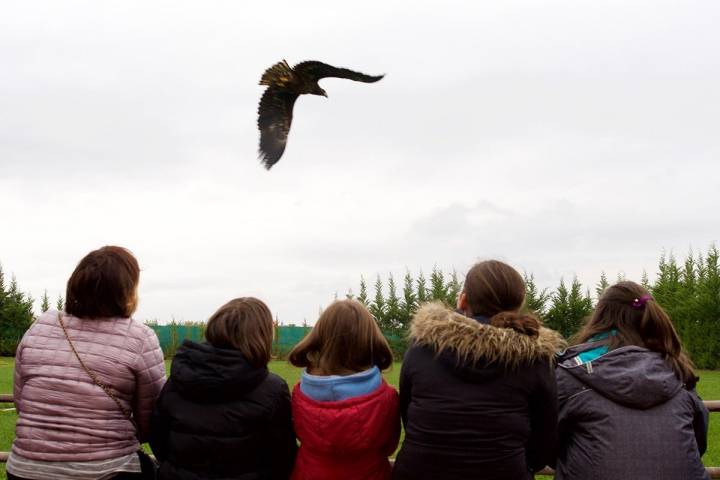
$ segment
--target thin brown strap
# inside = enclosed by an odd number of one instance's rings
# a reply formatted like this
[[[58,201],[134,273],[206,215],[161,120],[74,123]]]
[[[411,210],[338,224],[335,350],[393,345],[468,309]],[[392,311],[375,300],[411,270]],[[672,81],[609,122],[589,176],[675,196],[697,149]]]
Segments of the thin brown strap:
[[[58,320],[72,351],[82,367],[95,384],[103,390],[116,404],[123,414],[125,416],[134,424],[132,413],[125,408],[114,393],[110,389],[110,388],[97,378],[94,372],[90,370],[82,360],[69,336],[62,318],[62,314],[58,311]]]

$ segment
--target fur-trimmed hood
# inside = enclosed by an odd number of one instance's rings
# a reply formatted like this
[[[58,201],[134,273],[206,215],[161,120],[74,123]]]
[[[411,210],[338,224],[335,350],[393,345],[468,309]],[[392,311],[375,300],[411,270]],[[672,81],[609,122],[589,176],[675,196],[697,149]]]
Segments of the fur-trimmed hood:
[[[567,345],[559,333],[543,327],[536,339],[507,328],[500,328],[484,324],[453,311],[439,303],[427,303],[416,312],[410,326],[409,336],[413,344],[430,348],[440,355],[452,354],[458,362],[467,365],[474,365],[479,363],[512,369],[539,361],[553,361],[556,354]]]

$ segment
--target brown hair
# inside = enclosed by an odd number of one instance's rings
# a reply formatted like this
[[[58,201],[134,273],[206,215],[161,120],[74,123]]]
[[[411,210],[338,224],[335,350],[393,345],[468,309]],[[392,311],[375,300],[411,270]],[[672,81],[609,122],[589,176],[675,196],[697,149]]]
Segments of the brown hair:
[[[79,318],[87,319],[117,317],[130,317],[137,308],[137,291],[140,269],[137,261],[130,251],[124,248],[116,246],[105,246],[86,255],[78,264],[67,283],[66,296],[66,312]]]
[[[489,260],[475,264],[466,275],[463,292],[466,296],[468,313],[488,317],[491,325],[502,328],[509,328],[532,337],[538,337],[540,328],[540,322],[534,315],[519,313],[525,298],[525,284],[521,275],[513,268],[505,263],[495,260]]]
[[[377,366],[382,370],[389,368],[393,359],[391,349],[372,315],[362,303],[349,299],[334,302],[323,312],[311,332],[293,348],[289,355],[289,362],[296,366],[309,368],[310,373],[325,375],[337,374],[341,375],[355,373]]]
[[[255,297],[240,297],[232,300],[219,308],[208,321],[205,332],[205,339],[216,348],[232,349],[240,351],[248,362],[255,367],[265,367],[271,358],[273,335],[273,322],[271,312],[265,303]]]
[[[636,345],[662,354],[672,367],[676,374],[689,388],[693,388],[697,380],[694,371],[694,366],[684,351],[679,337],[670,318],[661,306],[650,297],[649,292],[639,284],[629,281],[623,281],[606,289],[599,301],[593,314],[583,327],[572,339],[573,344],[585,343],[600,333],[616,330],[618,334],[610,336],[608,345],[611,350],[625,345]],[[644,304],[638,303],[635,308],[633,304],[645,296],[647,300]]]

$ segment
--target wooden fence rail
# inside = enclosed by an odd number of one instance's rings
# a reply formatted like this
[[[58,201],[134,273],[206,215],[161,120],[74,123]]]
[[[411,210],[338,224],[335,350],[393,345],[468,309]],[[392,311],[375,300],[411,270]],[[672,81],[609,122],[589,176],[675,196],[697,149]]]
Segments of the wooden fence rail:
[[[710,412],[720,412],[720,400],[708,400],[703,402]],[[720,467],[705,467],[711,479],[720,479]],[[0,403],[13,403],[13,398],[12,394],[0,394]],[[0,463],[6,462],[10,452],[0,452]],[[553,470],[549,468],[546,468],[537,474],[548,475],[552,475],[554,474]]]

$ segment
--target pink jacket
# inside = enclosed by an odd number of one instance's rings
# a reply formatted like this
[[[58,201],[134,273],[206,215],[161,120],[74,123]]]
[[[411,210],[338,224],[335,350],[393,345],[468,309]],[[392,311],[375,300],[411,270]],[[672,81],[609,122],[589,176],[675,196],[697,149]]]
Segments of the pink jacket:
[[[14,379],[14,398],[18,415],[13,452],[29,459],[49,461],[87,461],[115,458],[135,452],[139,447],[134,426],[123,414],[114,401],[93,383],[72,352],[58,321],[57,311],[51,310],[41,315],[26,333],[17,349]],[[85,364],[101,381],[111,388],[125,408],[133,411],[141,440],[148,434],[150,416],[155,402],[165,381],[165,371],[162,352],[156,335],[152,329],[130,318],[116,318],[97,320],[84,320],[64,314],[63,319],[69,335]]]

